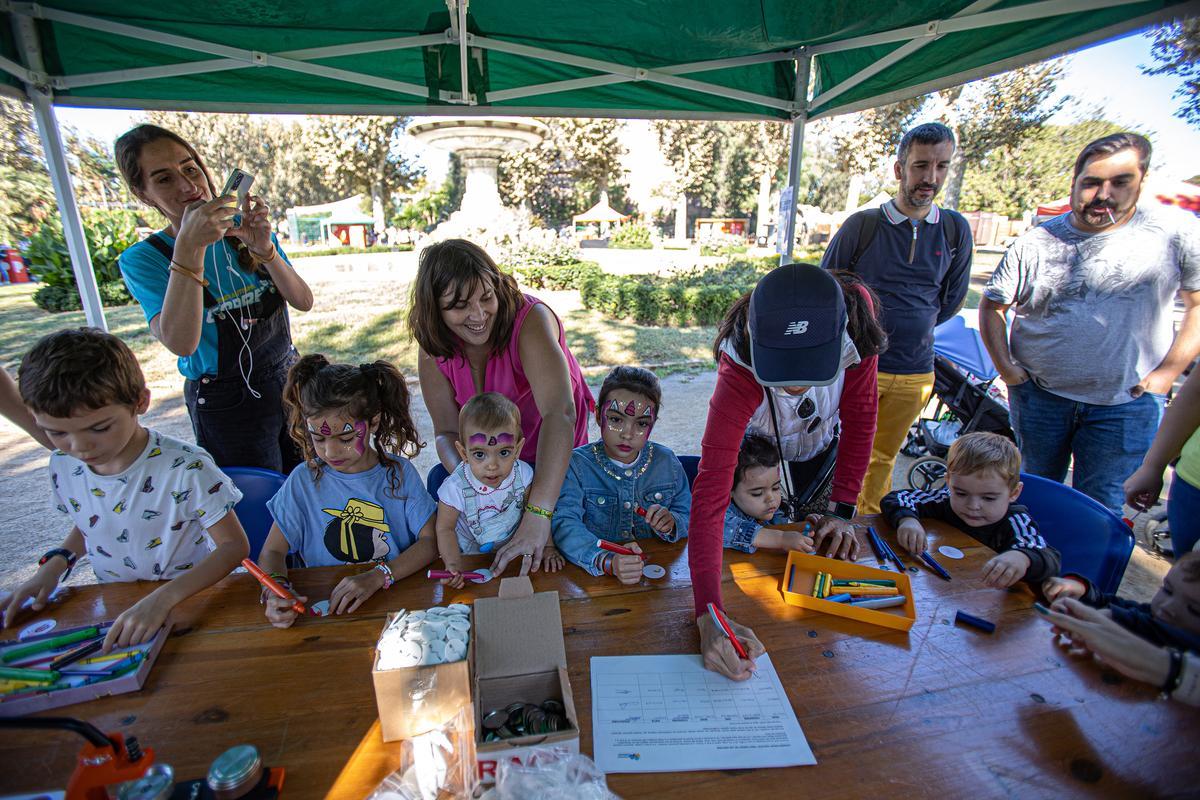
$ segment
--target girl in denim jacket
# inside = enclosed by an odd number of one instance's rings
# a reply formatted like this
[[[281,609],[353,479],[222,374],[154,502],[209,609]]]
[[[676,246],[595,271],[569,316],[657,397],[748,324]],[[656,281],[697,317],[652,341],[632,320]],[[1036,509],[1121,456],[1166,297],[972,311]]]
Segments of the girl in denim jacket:
[[[566,559],[594,575],[608,574],[629,585],[641,581],[642,562],[640,556],[615,554],[599,548],[600,539],[624,544],[641,553],[634,540],[653,536],[672,543],[687,536],[691,495],[684,470],[672,450],[648,440],[661,408],[661,388],[654,374],[641,368],[623,366],[612,369],[602,385],[596,412],[601,438],[574,450],[554,514],[552,527],[555,544]]]

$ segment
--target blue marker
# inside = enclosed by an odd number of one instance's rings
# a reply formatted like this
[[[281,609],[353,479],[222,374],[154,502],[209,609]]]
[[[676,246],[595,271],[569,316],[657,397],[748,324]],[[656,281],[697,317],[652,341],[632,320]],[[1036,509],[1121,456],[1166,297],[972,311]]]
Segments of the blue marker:
[[[920,558],[944,580],[949,581],[952,579],[950,575],[927,551],[920,552]]]
[[[850,602],[852,606],[871,609],[885,608],[902,605],[906,602],[906,597],[902,595],[897,596],[889,596],[864,599]]]
[[[826,601],[840,603],[845,603],[851,600],[851,594],[847,593],[841,593],[824,598]]]

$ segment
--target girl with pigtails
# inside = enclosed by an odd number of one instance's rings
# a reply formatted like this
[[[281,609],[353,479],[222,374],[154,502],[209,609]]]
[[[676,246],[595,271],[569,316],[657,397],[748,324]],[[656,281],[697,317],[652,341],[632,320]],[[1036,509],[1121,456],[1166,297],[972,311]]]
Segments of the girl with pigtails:
[[[340,580],[329,597],[330,614],[351,613],[376,592],[428,566],[436,557],[435,518],[436,506],[410,461],[423,447],[409,412],[409,394],[403,375],[386,360],[363,365],[333,364],[321,354],[302,357],[290,370],[283,395],[292,437],[305,456],[267,506],[275,520],[259,558],[259,565],[278,582],[288,587],[286,560],[289,552],[305,567],[363,564],[370,568]],[[291,626],[296,615],[289,604],[265,591],[262,597],[268,620],[277,627]]]

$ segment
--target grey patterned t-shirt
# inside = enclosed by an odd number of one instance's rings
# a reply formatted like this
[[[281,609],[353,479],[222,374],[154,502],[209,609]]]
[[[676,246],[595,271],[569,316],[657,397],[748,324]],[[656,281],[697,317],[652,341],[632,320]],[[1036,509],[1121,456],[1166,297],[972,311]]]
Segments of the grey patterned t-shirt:
[[[1110,232],[1085,234],[1071,226],[1067,212],[1024,234],[1011,246],[984,289],[984,295],[998,304],[1015,304],[1015,319],[1009,336],[1014,360],[1027,370],[1040,387],[1069,399],[1100,405],[1118,405],[1134,400],[1129,391],[1162,362],[1174,339],[1173,308],[1177,291],[1200,291],[1200,219],[1185,211],[1160,205],[1139,206],[1130,222]]]

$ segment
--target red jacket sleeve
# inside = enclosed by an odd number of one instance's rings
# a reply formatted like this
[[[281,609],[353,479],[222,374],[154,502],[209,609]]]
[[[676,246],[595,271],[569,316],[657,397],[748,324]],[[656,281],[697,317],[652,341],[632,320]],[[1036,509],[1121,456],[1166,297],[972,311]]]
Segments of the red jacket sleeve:
[[[877,427],[878,395],[877,384],[877,370],[878,356],[870,356],[846,371],[839,407],[841,430],[831,495],[832,502],[856,504],[870,461],[874,435]],[[865,301],[870,307],[870,296],[863,291]]]
[[[709,411],[701,446],[701,458],[697,475],[692,488],[692,502],[688,541],[688,560],[693,588],[696,616],[707,613],[707,603],[712,602],[721,608],[721,580],[724,517],[730,501],[730,494],[740,445],[750,419],[762,401],[763,389],[755,380],[751,372],[723,355],[719,360],[717,382],[710,403]]]

